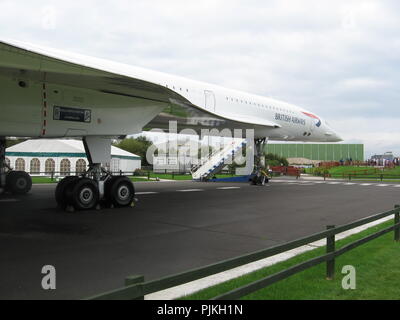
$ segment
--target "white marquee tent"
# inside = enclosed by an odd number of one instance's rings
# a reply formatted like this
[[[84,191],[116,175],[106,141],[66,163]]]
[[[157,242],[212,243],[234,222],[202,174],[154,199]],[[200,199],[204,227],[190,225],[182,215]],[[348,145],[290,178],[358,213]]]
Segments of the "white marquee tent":
[[[55,175],[65,176],[83,172],[87,169],[88,161],[84,149],[83,142],[79,140],[71,140],[40,139],[36,140],[28,140],[13,146],[6,150],[6,162],[14,169],[20,171],[25,171],[33,175],[51,175],[53,171]],[[111,146],[111,163],[107,164],[103,164],[114,172],[124,171],[130,174],[136,170],[141,168],[141,157],[116,147]]]

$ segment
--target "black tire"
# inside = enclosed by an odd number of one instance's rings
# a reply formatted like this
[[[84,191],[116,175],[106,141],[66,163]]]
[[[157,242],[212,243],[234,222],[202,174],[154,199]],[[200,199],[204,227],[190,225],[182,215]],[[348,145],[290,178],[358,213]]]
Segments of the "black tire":
[[[61,207],[65,207],[69,204],[68,202],[68,198],[66,194],[66,190],[69,185],[74,181],[78,180],[80,178],[76,176],[68,176],[64,178],[57,184],[57,186],[55,192],[55,196],[57,204]]]
[[[6,190],[14,194],[21,195],[28,193],[31,189],[32,185],[32,180],[29,174],[23,171],[11,171],[7,174],[6,179]]]
[[[67,196],[76,210],[89,210],[94,208],[98,204],[99,198],[99,191],[96,183],[92,179],[86,178],[82,178],[78,180],[73,182],[73,184],[70,184],[67,190],[71,190],[71,195]]]
[[[130,206],[134,199],[135,191],[132,181],[128,178],[124,176],[117,176],[111,178],[108,182],[106,188],[106,196],[107,202],[112,204],[117,207],[125,207]]]

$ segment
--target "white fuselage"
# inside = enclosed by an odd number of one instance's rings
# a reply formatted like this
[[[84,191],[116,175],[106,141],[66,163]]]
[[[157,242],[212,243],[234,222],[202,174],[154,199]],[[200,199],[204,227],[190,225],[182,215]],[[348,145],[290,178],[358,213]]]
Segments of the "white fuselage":
[[[104,136],[114,137],[141,132],[146,127],[166,127],[167,120],[177,120],[180,126],[196,129],[217,127],[218,129],[229,128],[254,129],[256,137],[267,137],[271,140],[334,142],[342,140],[323,119],[299,107],[270,98],[250,94],[184,78],[75,54],[20,43],[0,42],[0,136],[47,137],[51,138],[62,137]],[[164,111],[172,107],[169,113]]]

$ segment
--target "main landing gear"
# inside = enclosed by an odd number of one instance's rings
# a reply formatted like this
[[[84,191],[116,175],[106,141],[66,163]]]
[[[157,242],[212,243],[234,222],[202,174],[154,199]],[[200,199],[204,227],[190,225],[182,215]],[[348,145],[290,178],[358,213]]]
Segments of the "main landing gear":
[[[6,148],[6,140],[3,136],[0,139],[0,194],[7,192],[14,194],[20,195],[28,193],[31,189],[32,185],[32,180],[28,173],[21,171],[16,171],[12,170],[10,166],[6,162],[5,158]]]
[[[135,192],[133,184],[130,179],[124,176],[112,176],[104,171],[100,178],[96,179],[91,173],[93,169],[92,167],[88,172],[81,176],[68,176],[59,182],[56,188],[55,195],[58,206],[64,209],[87,210],[103,207],[125,207],[130,206],[133,204]]]
[[[110,139],[103,139],[95,137],[88,137],[83,139],[84,144],[87,157],[89,161],[89,170],[80,176],[68,176],[59,182],[56,188],[55,195],[58,206],[64,209],[71,210],[88,210],[103,207],[122,207],[133,206],[135,191],[133,184],[129,178],[125,176],[113,176],[101,167],[101,163],[109,162],[111,158],[110,149]]]

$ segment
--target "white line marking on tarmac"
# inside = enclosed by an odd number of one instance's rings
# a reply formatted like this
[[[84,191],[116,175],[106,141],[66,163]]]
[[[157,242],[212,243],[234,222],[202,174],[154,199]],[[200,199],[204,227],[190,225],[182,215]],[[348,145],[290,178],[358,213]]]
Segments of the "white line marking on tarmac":
[[[204,189],[185,189],[181,190],[176,190],[179,192],[195,192],[204,191]]]
[[[377,184],[376,186],[382,187],[391,186],[389,184]]]
[[[373,184],[367,183],[364,183],[360,184],[360,186],[370,186]]]
[[[340,182],[329,182],[326,184],[336,185],[342,183]]]
[[[400,187],[400,185],[392,185],[395,187]]]
[[[356,183],[343,183],[343,185],[356,185]]]
[[[299,185],[303,186],[314,185],[313,183],[305,183],[291,182],[292,183],[288,183],[288,185]]]
[[[221,190],[227,190],[236,189],[240,189],[240,187],[220,187],[216,189]]]
[[[158,194],[158,192],[136,192],[135,195],[143,195],[154,194]]]

